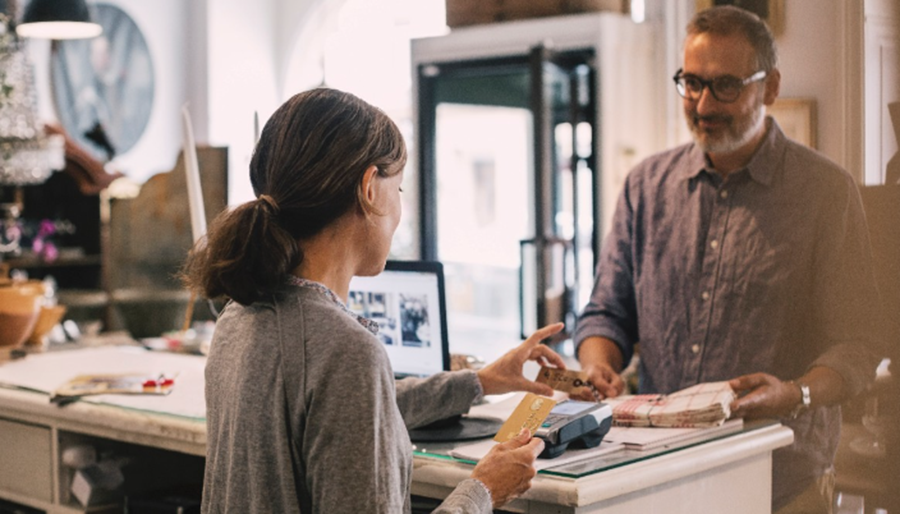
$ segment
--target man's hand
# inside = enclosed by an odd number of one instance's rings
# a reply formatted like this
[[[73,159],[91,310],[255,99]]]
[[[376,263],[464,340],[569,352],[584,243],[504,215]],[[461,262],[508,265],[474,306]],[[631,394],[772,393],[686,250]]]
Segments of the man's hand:
[[[573,398],[588,401],[595,401],[610,397],[615,397],[619,395],[624,391],[625,383],[619,374],[611,368],[608,364],[600,362],[583,366],[583,370],[588,376],[589,383],[594,386],[594,390],[585,388],[577,394],[569,395]],[[594,393],[596,390],[596,397]]]
[[[797,385],[782,381],[775,377],[764,373],[757,373],[734,378],[729,383],[736,393],[750,391],[732,403],[731,407],[734,417],[742,416],[749,419],[767,417],[787,417],[801,401],[802,393]],[[809,386],[813,407],[837,404],[844,400],[844,380],[838,372],[825,366],[814,366],[804,375],[796,380]]]
[[[542,365],[548,365],[563,369],[567,369],[561,357],[547,346],[540,344],[542,340],[559,332],[565,326],[561,322],[541,328],[535,332],[519,346],[508,352],[492,363],[477,372],[480,381],[485,395],[496,394],[501,394],[514,391],[525,391],[546,396],[553,396],[553,389],[546,385],[527,380],[522,374],[524,363],[529,360],[536,361]]]
[[[479,480],[486,485],[491,494],[494,509],[499,508],[526,491],[531,487],[531,481],[536,473],[533,464],[536,458],[544,450],[544,442],[538,438],[531,438],[530,434],[527,429],[523,429],[516,437],[506,442],[495,445],[487,455],[477,464],[472,473],[471,477]]]
[[[578,356],[583,371],[587,373],[589,382],[593,385],[598,397],[594,397],[593,391],[586,390],[576,397],[586,401],[601,400],[608,397],[614,397],[620,395],[625,390],[625,384],[618,371],[622,369],[623,363],[622,354],[618,347],[612,340],[601,337],[590,337],[581,342]]]
[[[787,418],[801,401],[801,393],[798,386],[788,382],[784,382],[773,376],[765,373],[756,373],[738,377],[728,382],[737,395],[747,392],[731,403],[732,416],[750,419],[763,418]]]

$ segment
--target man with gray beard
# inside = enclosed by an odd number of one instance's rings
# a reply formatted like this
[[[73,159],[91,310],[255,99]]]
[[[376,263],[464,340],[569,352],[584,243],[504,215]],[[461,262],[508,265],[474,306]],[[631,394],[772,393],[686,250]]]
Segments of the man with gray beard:
[[[758,17],[737,7],[716,7],[697,14],[687,27],[683,66],[674,77],[694,142],[650,157],[630,172],[619,199],[610,233],[604,241],[591,300],[580,317],[574,337],[581,365],[602,397],[621,395],[625,385],[619,375],[640,345],[639,377],[641,393],[670,393],[698,383],[728,380],[741,397],[732,404],[734,415],[749,418],[777,418],[795,431],[795,443],[774,453],[772,503],[778,513],[831,512],[834,473],[832,465],[840,433],[840,402],[862,391],[873,379],[881,337],[876,312],[877,298],[867,226],[853,177],[821,154],[786,138],[776,121],[764,113],[778,96],[781,78],[772,33]]]

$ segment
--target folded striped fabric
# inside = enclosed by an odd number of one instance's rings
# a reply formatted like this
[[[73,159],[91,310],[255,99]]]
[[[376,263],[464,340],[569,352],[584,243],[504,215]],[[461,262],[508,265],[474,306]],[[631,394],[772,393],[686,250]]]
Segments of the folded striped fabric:
[[[730,415],[730,405],[735,398],[735,393],[726,381],[699,384],[668,395],[647,394],[641,395],[627,395],[603,400],[613,408],[613,421],[618,426],[649,427],[701,427],[720,426]]]

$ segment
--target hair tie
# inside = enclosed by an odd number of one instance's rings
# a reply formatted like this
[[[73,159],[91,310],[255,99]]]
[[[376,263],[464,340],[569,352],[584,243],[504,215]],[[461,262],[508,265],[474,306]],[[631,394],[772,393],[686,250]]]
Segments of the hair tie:
[[[278,205],[274,198],[266,194],[262,194],[257,198],[257,202],[267,205],[271,213],[276,216],[279,214],[280,210]]]

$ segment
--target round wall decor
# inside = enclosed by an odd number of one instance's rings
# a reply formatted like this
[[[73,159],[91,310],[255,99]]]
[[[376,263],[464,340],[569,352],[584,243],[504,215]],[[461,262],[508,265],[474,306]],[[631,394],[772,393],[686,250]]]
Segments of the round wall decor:
[[[149,48],[138,26],[125,11],[114,5],[102,3],[91,5],[92,19],[103,27],[103,33],[94,39],[54,41],[51,58],[51,80],[56,111],[61,123],[69,135],[98,160],[107,161],[130,150],[139,140],[149,122],[154,99],[154,70]]]

